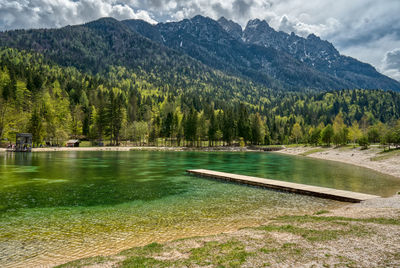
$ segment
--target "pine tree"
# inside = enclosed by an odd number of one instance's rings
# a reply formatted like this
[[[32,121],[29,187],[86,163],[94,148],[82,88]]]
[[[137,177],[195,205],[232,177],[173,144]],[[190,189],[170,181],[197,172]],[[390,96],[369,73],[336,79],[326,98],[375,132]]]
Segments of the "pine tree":
[[[239,137],[243,138],[245,143],[249,140],[250,136],[250,125],[248,113],[246,106],[242,103],[241,103],[239,107],[239,116],[237,125],[238,133],[238,137]]]

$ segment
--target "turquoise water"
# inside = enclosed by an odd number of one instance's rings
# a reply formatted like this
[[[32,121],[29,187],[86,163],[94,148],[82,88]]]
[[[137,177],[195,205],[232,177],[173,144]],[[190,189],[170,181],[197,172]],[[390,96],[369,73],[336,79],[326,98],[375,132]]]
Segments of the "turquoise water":
[[[0,179],[0,266],[53,265],[79,258],[102,254],[113,254],[123,249],[156,241],[161,242],[173,239],[197,235],[204,235],[234,230],[241,227],[261,224],[269,218],[282,214],[310,212],[337,206],[338,202],[311,197],[273,191],[189,176],[185,173],[185,169],[202,168],[307,184],[388,196],[400,189],[400,180],[369,170],[339,163],[269,153],[185,152],[133,152],[58,152],[22,154],[0,154]]]

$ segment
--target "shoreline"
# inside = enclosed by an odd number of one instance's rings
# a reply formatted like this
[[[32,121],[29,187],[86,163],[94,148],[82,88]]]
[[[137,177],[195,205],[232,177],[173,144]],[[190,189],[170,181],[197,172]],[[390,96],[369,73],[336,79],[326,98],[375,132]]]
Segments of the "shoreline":
[[[175,147],[153,146],[105,146],[103,147],[52,147],[36,148],[32,148],[32,152],[69,152],[92,151],[174,151],[178,152],[183,151],[191,151],[214,152],[260,152],[260,150],[245,148],[247,147],[232,147],[234,146],[226,147]],[[0,152],[7,152],[5,148],[0,148]]]
[[[310,147],[301,146],[297,147],[290,147],[276,152],[282,154],[306,157],[317,159],[339,162],[369,169],[388,175],[395,177],[400,179],[400,151],[393,151],[395,155],[387,154],[382,154],[382,149],[374,147],[364,150],[359,149],[361,148],[350,148],[348,147],[340,148]]]

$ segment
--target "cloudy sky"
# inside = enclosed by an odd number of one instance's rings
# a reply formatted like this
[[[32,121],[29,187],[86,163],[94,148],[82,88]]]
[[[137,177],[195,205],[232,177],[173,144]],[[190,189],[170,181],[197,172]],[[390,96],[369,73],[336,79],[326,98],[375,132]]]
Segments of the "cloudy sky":
[[[222,16],[234,20],[244,27],[249,19],[257,18],[264,19],[275,29],[306,36],[310,33],[314,33],[333,43],[342,54],[348,55],[369,63],[385,74],[400,81],[400,0],[337,0],[333,1],[323,0],[233,0],[126,0],[0,0],[0,30],[27,28],[60,27],[67,25],[79,24],[102,17],[109,16],[119,19],[142,19],[153,23],[179,20],[192,17],[199,14],[216,19]]]

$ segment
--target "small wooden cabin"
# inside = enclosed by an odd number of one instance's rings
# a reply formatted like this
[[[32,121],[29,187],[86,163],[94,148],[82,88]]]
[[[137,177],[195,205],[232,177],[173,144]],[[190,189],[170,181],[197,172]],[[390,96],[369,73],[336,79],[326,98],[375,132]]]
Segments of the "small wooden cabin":
[[[66,147],[79,147],[80,142],[78,141],[80,140],[68,140],[66,143]]]
[[[17,133],[16,136],[16,144],[14,149],[13,147],[13,151],[20,152],[31,152],[32,146],[32,134],[30,133]]]

